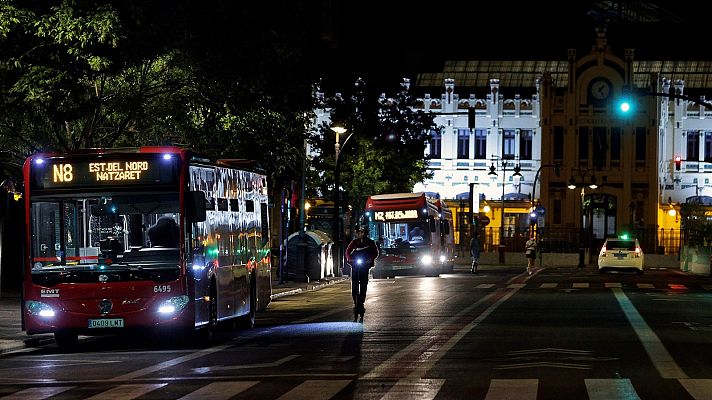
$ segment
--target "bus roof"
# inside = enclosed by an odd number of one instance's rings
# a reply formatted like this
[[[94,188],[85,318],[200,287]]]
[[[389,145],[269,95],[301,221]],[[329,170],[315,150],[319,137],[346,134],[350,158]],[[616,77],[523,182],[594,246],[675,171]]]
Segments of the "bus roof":
[[[407,208],[415,208],[419,209],[428,206],[440,209],[441,205],[440,200],[436,198],[428,196],[423,192],[416,192],[414,193],[400,193],[382,194],[369,196],[366,202],[366,210],[397,210]]]

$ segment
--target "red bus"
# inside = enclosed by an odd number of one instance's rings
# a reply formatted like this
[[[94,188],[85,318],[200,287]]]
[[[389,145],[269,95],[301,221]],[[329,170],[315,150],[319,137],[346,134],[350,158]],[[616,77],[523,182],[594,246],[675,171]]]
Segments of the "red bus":
[[[452,228],[453,224],[452,213],[444,202],[435,194],[421,192],[374,195],[367,198],[365,210],[369,226],[369,236],[378,243],[381,249],[381,256],[376,260],[372,273],[374,278],[394,277],[398,275],[415,274],[424,274],[428,276],[435,276],[453,271],[455,254]]]
[[[265,174],[238,160],[220,160],[213,163],[178,147],[144,147],[127,149],[92,149],[69,154],[35,154],[24,163],[26,225],[27,229],[22,308],[23,328],[28,334],[53,333],[59,346],[74,346],[79,335],[115,334],[145,328],[161,332],[210,333],[220,322],[231,320],[249,328],[254,324],[255,312],[266,308],[271,298],[271,282],[267,182]]]

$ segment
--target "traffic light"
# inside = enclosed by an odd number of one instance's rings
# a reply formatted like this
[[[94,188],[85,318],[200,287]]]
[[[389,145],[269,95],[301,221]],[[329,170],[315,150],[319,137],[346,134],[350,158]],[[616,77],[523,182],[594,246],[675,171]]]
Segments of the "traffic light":
[[[679,156],[675,156],[675,160],[674,158],[675,164],[675,169],[676,171],[680,171],[681,167],[681,157]]]
[[[476,125],[476,118],[475,109],[474,107],[470,107],[469,109],[468,107],[468,128],[472,130],[474,130]]]
[[[633,114],[634,108],[633,97],[631,91],[628,87],[624,87],[621,95],[617,100],[616,108],[620,116],[627,116]]]

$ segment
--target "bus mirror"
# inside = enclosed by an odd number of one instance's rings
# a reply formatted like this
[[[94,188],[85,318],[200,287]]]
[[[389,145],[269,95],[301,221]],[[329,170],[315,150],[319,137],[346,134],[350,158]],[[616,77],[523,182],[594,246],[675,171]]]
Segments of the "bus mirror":
[[[204,191],[190,191],[187,198],[186,209],[188,219],[192,222],[204,222],[206,219],[206,197]]]
[[[429,220],[429,227],[431,232],[435,232],[437,231],[436,228],[435,220],[431,218]]]

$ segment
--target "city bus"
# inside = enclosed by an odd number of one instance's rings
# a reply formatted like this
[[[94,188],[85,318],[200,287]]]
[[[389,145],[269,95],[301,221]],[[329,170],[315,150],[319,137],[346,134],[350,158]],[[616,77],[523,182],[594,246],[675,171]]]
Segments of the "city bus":
[[[374,278],[383,278],[401,275],[423,274],[429,276],[438,276],[442,273],[452,272],[454,267],[455,250],[452,230],[453,224],[452,212],[437,194],[420,192],[374,195],[366,199],[365,214],[369,229],[369,236],[379,245],[381,255],[375,262],[372,272]]]
[[[24,162],[26,247],[22,303],[22,328],[28,334],[53,333],[58,346],[75,346],[79,335],[122,334],[143,329],[165,334],[177,332],[208,339],[215,327],[225,322],[246,327],[253,327],[256,312],[266,309],[272,297],[267,182],[263,172],[242,160],[220,160],[212,162],[179,147],[142,147],[123,149],[91,149],[68,154],[34,154]]]

